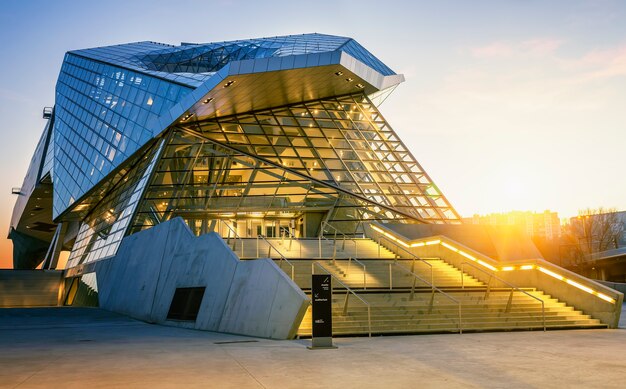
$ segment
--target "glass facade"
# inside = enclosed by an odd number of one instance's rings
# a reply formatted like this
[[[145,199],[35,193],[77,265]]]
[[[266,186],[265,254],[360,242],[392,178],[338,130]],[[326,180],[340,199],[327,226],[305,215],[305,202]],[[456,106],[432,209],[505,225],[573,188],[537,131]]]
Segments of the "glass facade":
[[[128,227],[162,147],[163,142],[160,140],[143,154],[135,158],[130,167],[118,182],[83,220],[68,260],[68,268],[79,264],[91,262],[114,255],[122,239],[126,234]]]
[[[195,234],[218,230],[227,223],[241,236],[278,236],[286,227],[301,237],[316,237],[324,220],[346,234],[363,234],[363,223],[370,220],[415,223],[459,223],[459,216],[379,112],[372,100],[379,104],[403,79],[351,38],[316,34],[277,37],[173,46],[149,41],[67,52],[56,87],[56,103],[47,130],[51,139],[40,170],[53,180],[53,218],[56,223],[79,223],[69,240],[73,242],[68,268],[114,256],[123,237],[179,216],[184,219]],[[257,102],[259,90],[284,97]],[[311,77],[299,92],[292,78]],[[257,73],[272,72],[272,78],[257,78]],[[271,85],[258,85],[271,79]]]
[[[131,233],[147,228],[175,217],[182,217],[196,234],[207,233],[217,227],[219,220],[227,220],[238,228],[238,235],[252,237],[259,231],[264,235],[275,236],[279,228],[292,225],[299,236],[311,235],[318,232],[305,231],[306,218],[324,219],[346,233],[357,234],[362,232],[362,223],[368,220],[440,223],[458,221],[457,214],[365,95],[357,94],[194,123],[171,129],[173,135],[161,157],[132,226]]]
[[[183,128],[200,133],[207,138],[220,144],[225,145],[251,156],[257,156],[333,188],[337,188],[369,200],[373,203],[416,219],[431,222],[442,222],[459,218],[454,210],[385,120],[371,101],[363,93],[347,96],[337,97],[279,108],[184,125]]]
[[[340,49],[374,69],[383,75],[394,75],[393,71],[354,40],[350,38],[318,34],[303,34],[286,36],[204,44],[184,44],[177,48],[166,48],[151,52],[143,56],[139,56],[147,68],[152,70],[186,74],[191,73],[195,74],[216,72],[230,62],[240,60],[291,56],[295,55],[331,52]]]
[[[133,71],[68,54],[61,70],[56,91],[54,139],[55,155],[54,172],[60,178],[54,187],[54,217],[58,216],[154,136],[147,128],[149,123],[156,119],[192,89],[186,86],[176,84]]]

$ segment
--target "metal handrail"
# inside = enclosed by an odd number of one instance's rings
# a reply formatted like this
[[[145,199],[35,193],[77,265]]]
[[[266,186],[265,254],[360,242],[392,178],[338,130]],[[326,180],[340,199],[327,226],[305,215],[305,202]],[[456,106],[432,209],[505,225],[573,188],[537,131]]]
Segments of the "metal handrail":
[[[321,245],[321,238],[326,230],[326,227],[329,227],[334,230],[333,240],[334,248],[333,259],[335,259],[336,255],[337,234],[343,236],[342,241],[342,246],[341,250],[344,251],[345,249],[345,244],[346,240],[353,241],[355,248],[354,256],[358,256],[358,246],[357,242],[354,238],[350,238],[344,233],[340,231],[335,227],[325,221],[322,221],[320,227],[321,229],[319,237],[320,239],[320,247]]]
[[[229,230],[228,236],[227,239],[227,245],[229,245],[229,242],[231,237],[230,233],[231,231],[234,235],[233,246],[232,248],[235,253],[236,251],[236,243],[238,238],[241,243],[241,254],[243,257],[244,251],[244,243],[243,239],[239,236],[232,226],[228,225],[224,220],[218,219],[216,220],[221,224],[225,225]]]
[[[411,268],[411,272],[414,272],[415,268],[415,260],[419,261],[429,266],[430,270],[431,281],[430,284],[434,285],[434,275],[433,268],[432,264],[421,258],[416,255],[408,250],[399,246],[397,242],[395,242],[391,239],[385,236],[378,236],[378,242],[379,258],[380,256],[381,239],[384,239],[396,245],[396,249],[401,250],[408,254],[412,259]],[[397,262],[398,257],[394,258],[394,263],[398,263]]]
[[[283,269],[282,268],[282,261],[286,262],[287,264],[291,266],[291,279],[294,280],[295,278],[295,266],[278,250],[267,240],[265,236],[259,234],[257,237],[257,259],[259,256],[259,239],[263,239],[268,245],[268,252],[267,257],[271,259],[271,254],[272,248],[280,256],[279,263],[279,268]]]
[[[468,262],[462,262],[461,265],[461,275],[462,289],[464,289],[464,266],[468,265],[479,271],[480,271],[490,276],[489,280],[487,284],[487,289],[485,295],[485,300],[488,296],[490,291],[490,286],[492,278],[494,278],[499,281],[507,285],[511,288],[511,293],[510,293],[505,312],[510,312],[512,304],[513,292],[515,290],[525,294],[530,297],[540,302],[542,306],[542,323],[544,331],[546,331],[545,316],[545,302],[541,299],[537,297],[532,295],[525,291],[499,277],[492,273],[480,268],[472,263]]]
[[[459,333],[462,334],[462,306],[461,301],[456,299],[447,293],[438,288],[410,270],[401,265],[396,263],[395,265],[403,271],[408,272],[409,274],[414,276],[413,284],[411,289],[410,300],[413,300],[415,289],[416,280],[418,279],[426,284],[431,286],[431,297],[429,305],[429,313],[431,313],[434,304],[434,300],[435,292],[438,292],[458,305],[458,317]],[[391,263],[390,266],[390,281],[391,279]]]
[[[348,257],[348,265],[346,275],[349,275],[350,273],[351,262],[353,261],[362,266],[363,270],[363,289],[366,290],[366,265],[362,263],[362,262],[355,258],[350,257],[349,259]]]
[[[287,230],[281,230],[281,240],[279,244],[284,245],[285,235],[286,234],[282,233],[284,231],[286,231],[288,236],[289,236],[289,246],[286,251],[291,251],[292,247],[293,239],[297,240],[297,239],[293,233],[292,233],[290,228],[285,229]],[[299,248],[300,258],[302,258],[302,245],[300,242]]]
[[[363,303],[367,306],[368,318],[368,334],[370,338],[372,333],[371,328],[371,304],[357,294],[357,293],[342,282],[331,272],[318,262],[313,262],[311,272],[315,275],[315,267],[316,265],[322,269],[325,273],[329,275],[333,278],[342,286],[346,289],[346,294],[343,311],[343,315],[346,315],[348,309],[349,295],[352,294]],[[331,282],[331,298],[332,300],[333,288]]]

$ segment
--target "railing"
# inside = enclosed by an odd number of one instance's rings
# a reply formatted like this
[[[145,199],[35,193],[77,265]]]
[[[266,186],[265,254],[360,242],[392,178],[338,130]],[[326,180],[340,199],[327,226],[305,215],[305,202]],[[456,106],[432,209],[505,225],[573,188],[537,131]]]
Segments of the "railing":
[[[383,236],[378,236],[378,246],[379,256],[380,258],[381,241],[386,240],[396,246],[396,250],[399,251],[401,250],[409,255],[412,260],[411,265],[411,272],[415,272],[415,262],[417,261],[426,265],[429,266],[430,272],[430,277],[431,279],[430,284],[434,285],[434,275],[433,268],[432,264],[417,256],[415,254],[404,248],[399,246],[398,243],[387,237]],[[394,259],[394,263],[397,263],[397,261],[399,254],[397,254]]]
[[[342,286],[346,289],[346,296],[344,302],[343,311],[343,315],[347,314],[349,303],[349,298],[350,294],[354,295],[358,299],[367,307],[368,319],[368,334],[370,338],[372,333],[371,328],[371,305],[350,288],[343,283],[331,272],[323,266],[318,262],[313,262],[312,265],[311,273],[315,275],[315,266],[317,266],[323,270],[327,274],[333,278]],[[333,291],[332,282],[331,285],[331,298],[332,300]]]
[[[260,238],[268,244],[268,252],[267,257],[271,259],[271,251],[274,250],[280,256],[279,263],[279,268],[283,269],[282,268],[282,264],[284,260],[291,268],[291,279],[294,280],[295,278],[295,267],[280,251],[275,248],[273,244],[268,241],[265,236],[258,234],[256,240],[257,258],[260,258],[259,251],[259,246]]]
[[[236,252],[236,247],[237,239],[239,239],[241,246],[241,256],[243,256],[244,252],[244,241],[237,233],[234,228],[227,223],[223,220],[219,219],[217,219],[218,223],[226,226],[228,230],[228,235],[226,239],[227,245],[230,246],[231,232],[233,235],[233,243],[232,248],[233,252]]]
[[[337,247],[337,235],[340,235],[342,243],[341,250],[344,251],[345,249],[346,240],[353,242],[355,247],[354,256],[357,257],[358,255],[358,248],[357,241],[353,238],[348,237],[346,234],[340,231],[335,227],[323,220],[320,227],[320,233],[318,237],[319,243],[318,242],[319,249],[319,253],[320,259],[322,256],[322,248],[321,242],[322,238],[331,241],[323,235],[326,231],[326,227],[330,227],[334,232],[332,241],[333,243],[333,261],[336,257]]]
[[[453,297],[447,293],[436,287],[434,284],[430,283],[412,271],[406,268],[401,265],[396,263],[396,267],[405,272],[408,273],[414,277],[410,295],[410,300],[413,300],[415,292],[416,283],[418,279],[431,287],[431,297],[430,299],[428,313],[432,313],[434,302],[435,293],[437,292],[457,304],[458,308],[458,323],[459,333],[462,334],[462,307],[461,302]],[[389,263],[390,285],[390,290],[392,285],[392,272],[391,268],[393,264]]]
[[[542,307],[542,320],[543,330],[546,331],[545,316],[545,304],[543,300],[537,297],[532,295],[525,291],[506,281],[492,273],[485,270],[469,262],[462,262],[461,265],[461,279],[462,289],[464,289],[464,269],[465,265],[471,266],[473,268],[489,276],[489,278],[484,299],[488,299],[491,287],[491,282],[494,278],[504,284],[509,286],[511,290],[505,311],[506,313],[510,312],[512,305],[513,295],[514,291],[518,291],[540,302]]]
[[[363,268],[363,288],[365,291],[367,287],[366,270],[366,265],[362,263],[362,262],[355,258],[350,257],[348,260],[348,264],[346,274],[349,277],[350,273],[351,264],[353,261],[358,264]]]
[[[295,240],[293,239],[298,240],[294,235],[288,227],[287,229],[283,230],[281,230],[281,237],[280,244],[284,246],[285,246],[285,235],[287,235],[289,239],[289,245],[287,249],[287,251],[291,251],[293,242]],[[299,242],[299,257],[302,258],[302,242]]]

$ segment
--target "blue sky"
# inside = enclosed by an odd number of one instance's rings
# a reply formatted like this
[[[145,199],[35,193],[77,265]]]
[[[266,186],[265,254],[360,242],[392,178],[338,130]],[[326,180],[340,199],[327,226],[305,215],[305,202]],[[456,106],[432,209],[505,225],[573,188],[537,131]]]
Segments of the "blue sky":
[[[9,188],[20,185],[43,125],[41,109],[54,103],[54,87],[64,53],[68,50],[145,40],[169,43],[218,41],[245,38],[316,32],[353,37],[406,79],[380,108],[383,114],[461,215],[513,210],[557,210],[561,216],[574,216],[579,208],[604,206],[626,209],[626,185],[621,177],[623,154],[626,143],[626,3],[617,1],[323,1],[309,2],[281,1],[27,1],[3,2],[0,11],[0,32],[3,54],[0,63],[0,115],[4,140],[0,155],[0,221],[8,228],[13,202]]]

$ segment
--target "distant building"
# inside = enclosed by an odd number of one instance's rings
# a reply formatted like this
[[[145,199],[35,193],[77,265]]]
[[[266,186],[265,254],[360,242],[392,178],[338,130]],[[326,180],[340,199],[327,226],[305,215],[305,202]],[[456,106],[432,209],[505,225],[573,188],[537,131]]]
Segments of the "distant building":
[[[569,223],[573,229],[579,231],[579,235],[589,238],[590,242],[591,252],[596,252],[608,250],[626,246],[626,211],[609,212],[587,215],[582,215],[570,218]]]
[[[531,237],[538,237],[552,240],[560,238],[560,221],[557,213],[547,210],[541,213],[526,211],[513,211],[506,213],[494,213],[486,215],[475,215],[470,218],[464,218],[463,221],[468,224],[487,225],[495,225],[518,226]]]
[[[568,268],[590,278],[605,281],[622,283],[626,282],[626,211],[619,212],[609,212],[573,217],[569,219],[569,228],[570,232],[578,242],[572,246],[578,250],[569,255],[578,255],[579,260]]]

